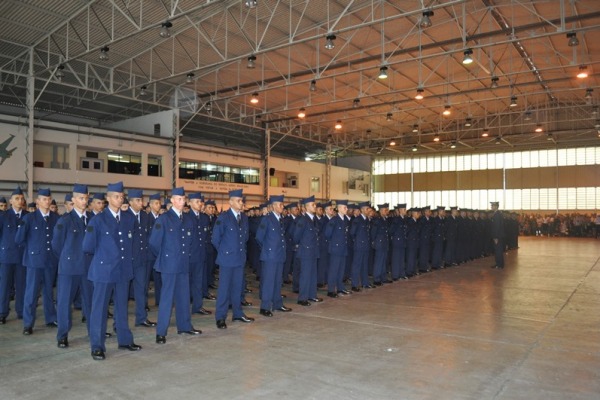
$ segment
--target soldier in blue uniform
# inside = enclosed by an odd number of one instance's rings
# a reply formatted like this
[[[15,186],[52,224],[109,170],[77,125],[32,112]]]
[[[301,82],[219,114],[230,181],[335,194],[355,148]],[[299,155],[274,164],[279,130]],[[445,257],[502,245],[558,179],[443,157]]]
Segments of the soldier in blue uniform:
[[[299,268],[300,272],[299,281],[299,294],[297,304],[304,306],[310,306],[312,302],[320,302],[323,300],[317,297],[317,260],[319,256],[319,228],[315,214],[316,209],[316,205],[314,201],[314,196],[302,200],[306,213],[297,218],[293,232],[293,237],[292,241],[293,245],[296,249],[296,261],[295,268]]]
[[[154,290],[155,306],[159,306],[160,300],[161,288],[162,284],[160,272],[156,271],[154,268],[156,257],[148,245],[146,265],[147,281],[149,282],[151,276],[154,283]],[[150,211],[148,214],[148,238],[150,237],[155,223],[161,213],[161,197],[160,193],[156,193],[149,196],[149,201]],[[145,292],[148,294],[148,287]]]
[[[207,234],[206,259],[206,269],[205,278],[203,281],[203,291],[204,299],[215,300],[216,298],[213,294],[209,292],[209,288],[216,289],[215,282],[215,272],[216,250],[212,242],[212,232],[217,218],[215,214],[216,206],[214,200],[208,199],[205,203],[205,214],[209,217],[209,222]]]
[[[406,254],[407,276],[410,277],[420,274],[418,270],[417,263],[419,249],[420,229],[419,219],[420,209],[416,208],[412,208],[410,211],[411,216],[407,221],[407,256]]]
[[[419,272],[423,273],[431,270],[430,264],[431,250],[431,243],[433,228],[433,221],[431,217],[431,210],[430,206],[426,206],[423,210],[423,216],[419,221],[420,227],[419,250]]]
[[[325,236],[329,241],[329,248],[330,264],[328,276],[328,296],[334,298],[338,297],[338,295],[346,295],[351,293],[345,287],[343,281],[343,276],[345,264],[345,258],[347,254],[347,246],[349,231],[349,225],[346,216],[348,200],[337,200],[336,203],[338,214],[331,219],[325,228]]]
[[[240,189],[229,191],[229,209],[219,215],[212,232],[212,242],[217,252],[216,262],[219,266],[219,283],[215,316],[218,329],[228,328],[225,321],[228,311],[228,306],[232,305],[233,321],[241,321],[247,323],[254,322],[253,318],[247,317],[243,312],[241,306],[242,300],[244,268],[247,257],[247,243],[249,236],[248,218],[243,213],[243,191]]]
[[[160,216],[156,222],[149,240],[149,245],[157,258],[154,268],[161,272],[162,286],[157,325],[156,338],[156,343],[161,344],[166,343],[167,332],[172,314],[173,302],[175,302],[177,334],[200,335],[201,331],[193,328],[191,321],[189,272],[192,243],[195,237],[197,225],[194,224],[194,217],[183,212],[185,201],[185,192],[182,186],[172,190],[171,199],[171,206],[169,210]]]
[[[389,212],[389,203],[385,203],[378,205],[379,215],[372,219],[371,236],[371,242],[375,253],[373,269],[373,278],[375,286],[380,286],[384,283],[390,283],[387,277],[387,261],[389,246],[389,233],[387,217]]]
[[[495,264],[491,268],[504,269],[504,261],[505,239],[504,234],[505,234],[503,214],[499,210],[499,202],[491,202],[491,207],[493,214],[491,218],[491,236],[494,244]]]
[[[11,206],[8,210],[0,213],[0,325],[4,325],[9,314],[10,294],[13,284],[15,288],[15,311],[18,319],[23,318],[23,307],[25,290],[26,270],[22,265],[24,246],[16,243],[15,238],[18,225],[28,211],[23,210],[24,199],[22,191],[18,186],[12,193],[9,201]]]
[[[290,212],[284,219],[284,223],[286,242],[286,259],[284,264],[283,273],[283,283],[288,284],[293,282],[289,280],[289,276],[293,271],[293,264],[296,257],[295,251],[295,247],[293,244],[293,234],[294,222],[299,214],[298,203],[291,203],[284,207]]]
[[[66,193],[65,196],[64,203],[63,203],[65,210],[65,214],[70,213],[72,210],[74,206],[72,199],[72,193]]]
[[[357,292],[361,291],[361,286],[365,288],[371,288],[368,278],[369,260],[369,253],[371,245],[370,232],[370,222],[367,215],[370,205],[367,201],[358,204],[361,214],[352,221],[350,229],[350,235],[353,239],[353,256],[351,277],[352,283],[352,291]]]
[[[432,269],[436,270],[444,268],[443,257],[444,244],[445,234],[444,226],[445,216],[445,207],[441,206],[437,206],[437,214],[432,220],[432,238],[431,240],[432,244],[431,261]]]
[[[407,236],[407,224],[408,218],[406,215],[406,203],[398,204],[396,208],[397,215],[392,220],[390,227],[390,239],[392,252],[391,257],[391,270],[392,280],[396,281],[400,279],[408,279],[406,271],[406,258]]]
[[[329,240],[324,236],[325,227],[335,215],[331,202],[330,201],[323,204],[324,216],[318,221],[319,235],[319,255],[317,263],[317,287],[320,288],[326,286],[329,267]]]
[[[193,193],[188,196],[189,203],[191,210],[189,214],[191,216],[195,226],[195,235],[192,240],[190,262],[190,292],[192,299],[192,314],[209,315],[213,313],[203,307],[204,293],[204,280],[206,275],[207,247],[211,245],[208,241],[208,233],[210,222],[209,218],[206,214],[202,213],[204,202],[203,196],[199,193]]]
[[[8,205],[5,197],[0,197],[0,215],[8,209]]]
[[[148,244],[150,218],[148,214],[143,211],[143,191],[139,189],[130,189],[128,193],[129,207],[127,211],[135,220],[134,228],[133,247],[133,279],[131,283],[133,290],[133,295],[135,303],[135,326],[153,327],[157,324],[148,319],[147,304],[148,279],[147,266]]]
[[[36,200],[38,208],[35,212],[25,215],[22,219],[15,237],[15,242],[24,246],[23,264],[27,269],[26,285],[23,314],[24,335],[32,335],[36,316],[37,302],[41,287],[43,287],[43,306],[46,325],[50,327],[57,327],[56,310],[53,295],[53,290],[58,264],[57,260],[51,248],[52,234],[58,218],[57,214],[50,211],[51,195],[50,189],[39,189]]]
[[[457,248],[458,226],[458,207],[454,206],[450,207],[451,213],[450,217],[445,218],[445,236],[446,240],[444,252],[445,267],[452,266],[456,266],[457,264],[456,254]]]
[[[352,267],[354,255],[354,244],[352,235],[348,234],[348,248],[345,265],[343,279],[344,277],[344,283],[349,283],[351,278],[352,271]],[[346,215],[346,219],[348,226],[349,230],[355,217],[354,212],[360,209],[359,208],[358,205],[348,203],[348,209]]]
[[[83,242],[83,252],[92,255],[88,276],[94,287],[93,291],[89,327],[89,331],[92,359],[97,360],[104,360],[106,350],[105,341],[109,301],[113,293],[115,325],[117,330],[118,348],[133,351],[140,351],[142,347],[133,342],[133,336],[128,324],[128,303],[129,285],[133,275],[132,253],[133,249],[133,238],[135,227],[135,220],[132,214],[121,212],[120,208],[124,200],[122,182],[107,185],[107,194],[108,206],[102,212],[91,218],[90,222],[87,227]]]
[[[291,311],[291,309],[283,305],[281,293],[283,266],[286,255],[286,245],[285,234],[282,217],[284,195],[280,196],[271,196],[268,203],[272,207],[272,211],[260,219],[256,232],[256,240],[260,247],[260,259],[262,263],[261,272],[260,297],[261,299],[260,314],[267,317],[273,317],[272,311],[277,310],[285,312]]]
[[[73,209],[61,217],[56,224],[51,242],[54,253],[58,259],[57,298],[57,321],[58,325],[57,336],[57,344],[60,349],[69,347],[68,334],[72,326],[72,314],[71,305],[74,301],[79,290],[81,294],[81,304],[84,316],[89,321],[93,288],[87,278],[91,257],[83,252],[82,246],[87,224],[90,220],[91,214],[86,211],[88,199],[88,186],[80,184],[75,184],[71,198],[73,205]]]

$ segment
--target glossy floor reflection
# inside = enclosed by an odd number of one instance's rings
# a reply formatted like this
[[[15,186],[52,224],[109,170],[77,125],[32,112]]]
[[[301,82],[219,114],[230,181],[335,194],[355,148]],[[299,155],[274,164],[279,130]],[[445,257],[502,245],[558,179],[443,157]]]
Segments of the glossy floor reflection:
[[[520,238],[521,249],[508,253],[505,271],[489,269],[493,261],[488,258],[338,299],[325,298],[325,302],[305,308],[295,305],[295,297],[286,286],[287,304],[294,309],[292,313],[276,313],[273,319],[258,315],[256,291],[247,298],[256,305],[246,309],[247,315],[257,318],[254,324],[229,323],[226,331],[216,330],[213,316],[193,316],[194,325],[205,332],[199,337],[179,336],[172,325],[165,345],[154,344],[154,329],[133,327],[135,339],[145,349],[134,353],[117,349],[116,339],[107,339],[107,359],[102,362],[92,361],[83,324],[76,322],[70,337],[70,347],[64,351],[56,347],[55,330],[39,326],[29,338],[21,334],[22,324],[11,315],[7,324],[0,327],[0,373],[2,377],[1,399],[60,399],[103,398],[136,399],[210,398],[215,399],[334,399],[598,399],[600,387],[600,242],[591,239],[539,238]],[[214,301],[205,301],[205,307],[214,310]],[[156,310],[151,310],[150,319],[156,319]]]

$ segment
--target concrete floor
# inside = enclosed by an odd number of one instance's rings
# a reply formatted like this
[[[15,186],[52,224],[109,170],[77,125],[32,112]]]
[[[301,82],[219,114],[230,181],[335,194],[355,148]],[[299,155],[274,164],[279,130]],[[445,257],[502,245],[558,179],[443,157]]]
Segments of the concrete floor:
[[[145,347],[139,352],[117,350],[116,338],[107,340],[107,359],[102,362],[92,361],[84,325],[77,322],[70,336],[70,347],[65,350],[57,349],[54,329],[39,326],[29,338],[21,334],[22,324],[11,315],[7,324],[0,327],[0,399],[79,399],[83,398],[154,399],[197,398],[226,399],[333,399],[600,399],[600,241],[589,239],[548,238],[521,238],[521,249],[508,253],[505,271],[488,268],[494,262],[489,258],[338,299],[327,299],[306,309],[295,304],[295,296],[286,289],[292,314],[277,313],[270,319],[258,315],[258,307],[250,307],[246,312],[257,319],[254,324],[229,323],[226,331],[216,330],[213,316],[193,316],[194,325],[205,332],[199,337],[179,336],[172,325],[166,346],[154,344],[154,329],[132,327],[136,343]],[[258,304],[255,291],[247,299]],[[214,302],[206,301],[205,306],[214,310]],[[155,321],[156,313],[153,309],[149,317]]]

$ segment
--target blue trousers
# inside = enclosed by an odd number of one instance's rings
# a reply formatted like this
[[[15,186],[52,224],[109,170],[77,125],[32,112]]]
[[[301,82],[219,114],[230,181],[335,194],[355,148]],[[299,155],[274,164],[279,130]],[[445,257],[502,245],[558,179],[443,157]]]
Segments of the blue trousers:
[[[327,284],[327,279],[329,264],[329,254],[326,250],[324,251],[320,251],[320,256],[317,262],[317,284]]]
[[[206,273],[206,267],[205,256],[200,260],[195,260],[190,263],[189,281],[190,287],[190,293],[193,301],[192,304],[192,313],[196,312],[203,307],[204,286],[204,281]]]
[[[81,304],[83,313],[89,320],[90,300],[87,293],[83,294],[89,289],[83,288],[82,281],[88,277],[81,275],[67,275],[59,274],[57,278],[57,321],[58,325],[57,336],[57,340],[68,337],[68,334],[72,326],[72,310],[71,306],[80,288],[81,292]]]
[[[294,259],[292,265],[292,287],[293,291],[299,291],[300,285],[300,279],[301,270],[302,266],[300,260],[296,257],[294,257]]]
[[[283,269],[282,274],[283,280],[285,281],[289,280],[289,276],[292,271],[292,265],[295,259],[295,252],[287,249],[286,254],[286,260],[285,260]]]
[[[207,245],[206,267],[207,271],[206,278],[205,290],[204,295],[208,295],[208,285],[214,284],[215,280],[215,276],[214,276],[216,265],[215,260],[216,262],[216,251],[211,243]]]
[[[297,258],[296,260],[300,267],[299,288],[299,292],[298,301],[305,301],[311,298],[317,298],[317,259],[311,258]],[[342,268],[342,275],[343,273],[343,266]]]
[[[455,237],[450,239],[446,239],[446,243],[444,255],[444,259],[447,264],[451,264],[456,263],[456,241]]]
[[[162,285],[161,298],[158,312],[157,331],[156,335],[166,336],[172,314],[173,302],[175,302],[176,323],[178,331],[188,331],[192,329],[190,303],[190,293],[189,272],[179,273],[168,273],[162,272]]]
[[[155,270],[153,270],[154,290],[155,301],[155,305],[159,305],[161,296],[162,281],[161,277],[161,273]]]
[[[407,246],[407,274],[412,275],[416,273],[416,269],[418,250],[418,242],[412,242],[414,243],[409,242]]]
[[[241,307],[241,296],[243,289],[243,281],[244,269],[242,265],[239,266],[220,266],[219,271],[219,283],[217,296],[215,316],[216,320],[226,319],[228,311],[229,305],[232,305],[233,318],[241,318],[244,314]]]
[[[23,319],[24,327],[33,327],[35,323],[38,297],[42,288],[43,298],[43,305],[45,320],[46,324],[56,322],[57,317],[53,294],[53,286],[56,275],[56,269],[50,266],[45,268],[27,268],[26,285],[23,314]]]
[[[147,294],[148,282],[147,267],[145,263],[134,266],[134,276],[131,285],[133,289],[133,296],[135,303],[135,324],[137,325],[143,323],[147,318],[147,313],[146,309],[147,301]]]
[[[368,275],[368,271],[369,251],[359,250],[354,250],[354,255],[352,265],[352,273],[351,277],[352,281],[352,286],[357,287],[369,285]]]
[[[15,288],[15,311],[17,315],[17,318],[22,318],[24,301],[26,276],[26,268],[19,264],[4,264],[0,264],[0,317],[6,318],[9,314],[10,294],[13,283]]]
[[[328,276],[328,292],[334,292],[345,290],[345,287],[343,281],[343,276],[345,267],[345,263],[346,257],[337,255],[330,254],[330,266]]]
[[[387,247],[380,249],[375,249],[374,265],[373,272],[373,278],[374,282],[381,282],[387,280],[387,260],[388,248]]]
[[[497,244],[495,244],[495,265],[499,267],[504,267],[504,255],[505,243],[503,238],[499,239]]]
[[[283,304],[281,293],[282,278],[283,262],[271,261],[262,261],[260,288],[260,295],[261,303],[260,308],[266,310],[272,310],[275,308],[280,308]]]
[[[107,331],[107,314],[109,301],[113,293],[115,327],[117,328],[117,338],[119,346],[125,346],[133,343],[133,336],[128,324],[128,303],[129,281],[114,283],[93,282],[93,291],[89,330],[90,342],[92,351],[97,350],[106,351],[105,342],[105,334]]]
[[[428,269],[430,265],[430,258],[431,248],[429,239],[425,239],[419,242],[419,269],[424,271]]]
[[[433,268],[439,268],[444,265],[443,264],[442,262],[443,252],[444,243],[443,238],[437,238],[437,239],[433,241],[433,247],[431,255],[431,263]]]
[[[406,261],[405,263],[406,248],[404,243],[396,243],[392,246],[391,265],[392,279],[397,279],[402,278],[406,276]]]

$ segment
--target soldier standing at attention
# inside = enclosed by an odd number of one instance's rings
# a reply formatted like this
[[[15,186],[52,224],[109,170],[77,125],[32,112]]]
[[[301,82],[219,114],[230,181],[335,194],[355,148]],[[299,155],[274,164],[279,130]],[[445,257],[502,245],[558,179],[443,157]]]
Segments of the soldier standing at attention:
[[[389,247],[389,225],[387,218],[389,211],[389,203],[378,205],[379,212],[379,216],[374,218],[372,222],[371,235],[372,246],[375,252],[373,271],[374,286],[380,286],[384,283],[392,283],[387,278],[387,259]]]
[[[491,233],[494,245],[495,257],[495,264],[491,267],[494,268],[500,269],[504,268],[504,222],[502,214],[499,210],[499,202],[491,202],[491,208],[493,212],[491,219]]]
[[[445,206],[438,206],[437,209],[438,215],[433,218],[432,221],[433,228],[432,231],[432,242],[433,246],[431,254],[431,264],[433,269],[435,270],[444,268],[443,257],[444,243],[445,233],[444,228],[445,210]]]
[[[51,195],[50,189],[39,189],[36,202],[38,207],[36,211],[26,215],[19,226],[16,233],[15,242],[25,246],[23,264],[27,268],[26,285],[23,315],[24,335],[32,335],[35,321],[38,298],[40,291],[40,287],[43,287],[43,305],[46,325],[50,327],[57,327],[56,310],[53,295],[53,289],[58,265],[58,261],[52,251],[51,244],[54,228],[58,218],[57,214],[50,211]]]
[[[206,276],[207,246],[212,246],[208,241],[208,233],[210,222],[209,217],[202,212],[204,200],[200,193],[193,193],[189,195],[189,203],[191,210],[190,215],[195,226],[195,235],[192,241],[191,247],[190,266],[190,292],[192,299],[192,314],[209,315],[213,313],[203,307],[204,293],[204,280]]]
[[[158,218],[149,240],[149,244],[153,252],[157,257],[154,268],[161,273],[162,281],[162,286],[157,325],[156,343],[161,344],[166,343],[166,336],[172,313],[173,301],[175,302],[177,329],[177,334],[200,335],[202,332],[193,328],[191,321],[189,272],[192,243],[196,234],[196,227],[193,221],[194,217],[183,212],[185,201],[185,193],[183,187],[172,189],[171,201],[172,207]]]
[[[150,280],[151,275],[154,282],[154,288],[155,306],[159,306],[162,283],[160,273],[153,268],[156,260],[156,257],[148,245],[146,270],[148,283]],[[150,237],[155,223],[161,213],[161,197],[160,193],[156,193],[149,196],[149,201],[150,211],[148,215],[149,219],[148,224],[149,228],[148,233],[148,238]],[[148,287],[145,292],[148,293]]]
[[[398,214],[397,216],[393,218],[390,228],[390,239],[392,251],[391,258],[391,264],[392,280],[396,281],[399,279],[408,279],[406,272],[406,258],[407,236],[407,230],[406,203],[398,204],[396,209]]]
[[[346,217],[348,200],[337,200],[336,203],[338,214],[331,219],[325,228],[325,236],[329,241],[329,246],[330,266],[328,276],[328,296],[334,298],[338,297],[338,295],[347,295],[351,293],[346,289],[343,282],[343,276],[345,265],[345,259],[347,255],[347,246],[349,231],[349,225]]]
[[[361,291],[360,286],[365,288],[370,287],[368,277],[369,253],[371,245],[370,232],[370,222],[367,213],[370,206],[369,202],[363,202],[358,204],[361,214],[352,220],[350,231],[350,235],[353,239],[354,246],[351,278],[352,282],[352,291],[357,292]]]
[[[313,196],[302,200],[307,212],[297,218],[295,227],[293,230],[293,236],[292,243],[297,248],[296,253],[296,265],[300,270],[299,294],[297,304],[304,306],[310,306],[312,302],[320,302],[323,300],[317,297],[317,260],[319,257],[319,226],[315,215],[316,207]]]
[[[140,351],[142,347],[133,342],[133,336],[128,323],[128,303],[129,285],[133,275],[133,268],[132,259],[134,226],[135,220],[131,214],[121,212],[120,208],[124,200],[123,189],[123,182],[107,184],[108,207],[91,219],[87,227],[83,242],[83,252],[92,255],[88,278],[94,285],[89,326],[91,349],[91,355],[94,360],[105,360],[105,340],[109,301],[113,293],[115,323],[119,348],[134,351]]]
[[[232,305],[233,321],[239,321],[247,323],[254,322],[253,318],[247,317],[243,312],[241,306],[242,300],[244,268],[247,256],[247,243],[249,236],[249,229],[247,216],[243,214],[243,189],[229,191],[229,209],[219,215],[212,232],[212,242],[217,252],[216,262],[219,266],[219,283],[215,316],[218,329],[227,329],[225,320],[228,312],[228,306]]]
[[[260,314],[267,317],[273,317],[272,311],[275,310],[286,312],[292,311],[291,309],[283,305],[281,293],[283,264],[286,256],[286,245],[285,234],[282,217],[284,195],[279,196],[271,196],[268,203],[272,206],[272,211],[262,217],[256,231],[256,241],[260,245],[261,275],[260,295],[261,301]]]

